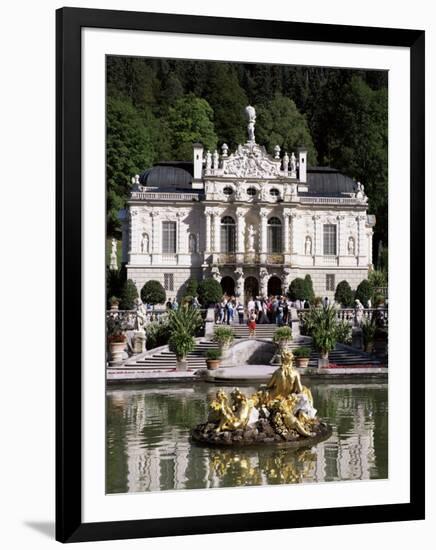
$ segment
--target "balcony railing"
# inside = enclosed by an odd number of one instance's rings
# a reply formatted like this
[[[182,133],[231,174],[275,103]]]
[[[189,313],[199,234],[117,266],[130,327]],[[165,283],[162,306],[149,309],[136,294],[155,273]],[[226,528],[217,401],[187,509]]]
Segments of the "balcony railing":
[[[131,193],[131,199],[136,200],[146,200],[183,201],[190,201],[199,199],[199,195],[196,193],[175,193],[153,192],[141,192],[137,191]]]
[[[285,261],[284,260],[283,254],[275,253],[273,254],[267,254],[267,263],[269,264],[278,265],[276,264],[281,264]]]

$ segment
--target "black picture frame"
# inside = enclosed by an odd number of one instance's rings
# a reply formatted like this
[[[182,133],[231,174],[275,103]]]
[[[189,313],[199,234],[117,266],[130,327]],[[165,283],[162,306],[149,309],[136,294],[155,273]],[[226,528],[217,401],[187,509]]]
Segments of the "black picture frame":
[[[423,310],[425,306],[424,291],[424,192],[425,170],[424,157],[425,63],[425,32],[418,30],[350,26],[181,15],[70,8],[61,8],[56,12],[56,69],[57,149],[56,153],[57,203],[56,227],[57,233],[57,293],[56,336],[57,340],[56,421],[56,539],[62,542],[72,542],[244,531],[319,526],[416,520],[425,518],[424,497],[424,432],[423,412],[424,343]],[[82,47],[81,30],[85,28],[119,29],[308,41],[409,47],[411,68],[410,81],[410,167],[411,221],[410,304],[420,303],[420,322],[410,324],[410,502],[399,504],[312,509],[310,514],[303,510],[218,515],[211,518],[207,516],[90,523],[82,523],[81,412],[81,325],[82,274],[81,183],[81,53]],[[65,308],[65,303],[74,304],[73,308]]]

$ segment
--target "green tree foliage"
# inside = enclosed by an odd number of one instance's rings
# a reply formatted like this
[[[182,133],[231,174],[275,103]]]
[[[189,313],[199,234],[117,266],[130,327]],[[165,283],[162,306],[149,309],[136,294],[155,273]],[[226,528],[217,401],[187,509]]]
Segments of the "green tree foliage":
[[[193,297],[197,296],[198,283],[197,279],[193,278],[189,278],[185,285],[184,294],[184,296]]]
[[[354,294],[347,280],[342,280],[344,281],[339,282],[336,288],[335,295],[334,297],[336,302],[340,303],[344,307],[352,307],[354,302]]]
[[[138,297],[138,292],[135,283],[131,279],[127,279],[123,285],[120,296],[121,299],[120,304],[120,309],[125,310],[130,310],[134,309],[135,301]]]
[[[298,300],[307,300],[311,303],[313,303],[315,298],[312,280],[310,275],[306,275],[304,279],[302,278],[296,278],[291,282],[289,287],[288,294],[289,298],[293,301]]]
[[[305,280],[301,278],[295,278],[290,284],[288,292],[289,297],[292,301],[305,299],[306,291],[306,287]]]
[[[205,279],[199,282],[198,287],[198,298],[201,304],[206,307],[212,304],[214,304],[220,301],[222,297],[223,293],[221,286],[215,279],[209,278],[210,279]]]
[[[293,100],[278,93],[274,98],[265,104],[258,107],[257,112],[257,123],[256,127],[257,135],[257,141],[265,145],[271,153],[275,146],[279,145],[283,151],[287,151],[289,154],[300,146],[304,145],[308,151],[308,164],[313,165],[317,163],[317,154],[312,139],[307,122],[306,117],[299,112]]]
[[[153,280],[148,280],[144,285],[141,290],[141,299],[145,304],[149,304],[153,305],[160,304],[164,303],[166,299],[166,293],[163,287],[159,281]]]
[[[114,234],[117,230],[119,225],[118,218],[118,210],[123,208],[130,182],[131,177],[140,172],[152,163],[154,158],[153,135],[152,128],[154,123],[151,113],[144,110],[137,110],[128,99],[109,98],[107,102],[107,145],[106,149],[107,175],[107,208],[108,234]]]
[[[358,286],[355,293],[355,299],[359,299],[363,306],[366,307],[368,300],[372,299],[373,295],[373,288],[370,282],[364,278]]]
[[[191,158],[190,142],[200,140],[210,149],[225,141],[231,148],[246,140],[246,124],[242,109],[250,102],[257,110],[256,140],[271,152],[276,143],[289,152],[300,144],[309,148],[309,164],[329,165],[361,181],[369,198],[369,211],[377,216],[374,239],[375,247],[378,241],[388,242],[387,219],[387,133],[388,129],[387,72],[338,69],[318,67],[279,66],[256,64],[236,64],[204,61],[115,57],[109,56],[107,64],[108,116],[108,167],[108,200],[109,234],[115,237],[118,230],[117,211],[124,204],[131,176],[159,161]],[[206,100],[213,112],[206,115],[206,141],[191,118],[186,128],[179,128],[177,123],[178,103],[189,95]],[[179,137],[185,135],[188,147],[181,151]],[[387,269],[387,260],[379,263],[378,268]]]
[[[202,142],[206,149],[216,149],[217,143],[217,136],[214,129],[213,120],[213,111],[209,104],[205,99],[197,98],[193,94],[189,94],[175,101],[174,106],[169,109],[167,119],[170,140],[172,153],[174,160],[190,160],[192,157],[192,144],[195,142]]]
[[[194,308],[190,306],[184,306],[179,308],[176,310],[171,310],[169,314],[169,322],[171,333],[181,333],[185,332],[193,337],[197,333],[203,322],[201,315],[197,308]]]
[[[313,304],[315,297],[315,295],[313,287],[313,283],[310,275],[308,274],[307,274],[304,279],[305,289],[305,297],[304,299],[309,301],[309,303]]]
[[[334,306],[327,306],[329,307],[317,308],[311,308],[305,319],[308,331],[313,340],[313,344],[316,350],[323,354],[328,353],[335,348],[337,340],[337,329],[336,310]]]
[[[215,131],[221,143],[226,143],[232,149],[240,143],[244,143],[247,139],[244,109],[248,103],[247,95],[239,84],[235,65],[226,63],[215,63],[210,65],[208,77],[207,88],[205,96],[212,108],[214,113],[214,121]]]

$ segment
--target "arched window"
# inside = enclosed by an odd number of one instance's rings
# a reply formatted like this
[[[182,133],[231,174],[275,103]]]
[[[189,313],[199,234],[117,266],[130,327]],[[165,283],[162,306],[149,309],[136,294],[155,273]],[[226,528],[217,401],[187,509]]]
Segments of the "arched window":
[[[235,252],[236,246],[236,227],[235,222],[233,218],[229,216],[226,216],[221,219],[221,251],[225,253],[231,253]]]
[[[276,217],[273,217],[268,220],[268,253],[282,253],[282,225],[280,219]]]

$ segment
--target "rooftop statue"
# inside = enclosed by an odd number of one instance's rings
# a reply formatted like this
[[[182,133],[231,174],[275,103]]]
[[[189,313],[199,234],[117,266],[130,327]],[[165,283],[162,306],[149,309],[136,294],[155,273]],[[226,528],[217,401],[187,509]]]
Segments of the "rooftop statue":
[[[255,108],[249,105],[245,108],[245,112],[248,119],[248,123],[247,127],[248,133],[248,141],[254,143],[255,141],[255,129],[256,113]]]

